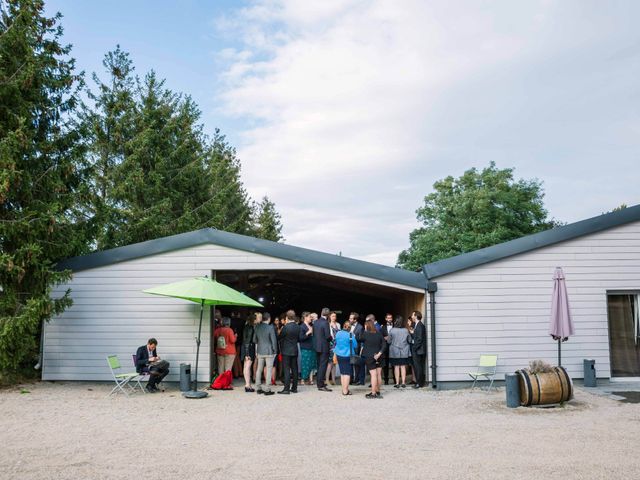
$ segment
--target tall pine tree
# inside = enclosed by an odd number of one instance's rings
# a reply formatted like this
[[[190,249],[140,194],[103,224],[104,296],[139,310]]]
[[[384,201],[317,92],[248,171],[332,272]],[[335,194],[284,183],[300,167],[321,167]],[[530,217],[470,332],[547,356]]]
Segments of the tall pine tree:
[[[48,19],[44,14],[43,2],[35,0],[16,0],[0,4],[0,304],[0,374],[15,372],[30,362],[37,351],[38,333],[42,322],[61,312],[72,303],[68,292],[55,300],[51,298],[52,287],[68,279],[69,272],[56,272],[55,263],[60,259],[81,253],[85,247],[83,204],[81,195],[83,154],[81,133],[74,123],[74,115],[81,78],[74,73],[74,61],[69,58],[70,46],[61,45],[60,14]]]
[[[285,240],[284,239],[281,233],[282,230],[281,217],[274,204],[266,195],[257,206],[256,211],[256,216],[254,224],[254,235],[257,237],[277,242]]]
[[[116,245],[116,237],[123,221],[114,191],[115,187],[115,175],[118,168],[123,162],[126,156],[127,143],[132,139],[134,131],[133,125],[136,106],[134,95],[135,80],[133,76],[134,68],[128,54],[117,46],[116,50],[107,53],[102,61],[108,78],[103,82],[96,72],[92,75],[97,91],[88,90],[87,94],[92,105],[83,105],[82,118],[87,134],[87,142],[89,146],[87,157],[90,165],[91,179],[89,184],[91,195],[90,208],[91,212],[95,248],[99,250],[107,249]]]

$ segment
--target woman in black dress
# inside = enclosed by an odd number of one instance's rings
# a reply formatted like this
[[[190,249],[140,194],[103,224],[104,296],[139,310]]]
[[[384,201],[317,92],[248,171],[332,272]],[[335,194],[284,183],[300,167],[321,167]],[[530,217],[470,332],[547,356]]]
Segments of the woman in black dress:
[[[380,391],[380,386],[382,382],[382,357],[386,348],[386,343],[383,336],[375,327],[375,315],[369,314],[366,318],[364,330],[359,339],[363,346],[362,351],[362,355],[371,378],[371,392],[365,396],[370,399],[377,398],[382,398]]]

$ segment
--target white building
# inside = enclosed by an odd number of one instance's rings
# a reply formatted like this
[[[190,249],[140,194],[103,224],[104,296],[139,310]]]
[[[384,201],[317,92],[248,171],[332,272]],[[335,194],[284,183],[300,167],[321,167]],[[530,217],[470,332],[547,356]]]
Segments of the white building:
[[[640,331],[638,309],[640,286],[640,205],[423,266],[422,274],[210,229],[205,229],[70,259],[59,266],[73,270],[73,279],[57,291],[72,288],[73,306],[44,326],[43,380],[111,380],[105,357],[115,353],[129,367],[132,353],[150,337],[159,339],[158,352],[174,366],[168,380],[177,380],[178,366],[182,362],[194,364],[199,306],[184,301],[143,294],[143,289],[197,276],[209,275],[260,300],[273,315],[287,309],[318,311],[325,306],[342,311],[341,319],[351,311],[376,314],[380,318],[387,312],[407,316],[413,309],[424,311],[429,337],[429,376],[439,384],[469,380],[465,372],[475,369],[480,353],[498,353],[500,375],[527,366],[530,360],[541,358],[555,365],[558,345],[547,335],[555,266],[564,269],[576,333],[562,348],[563,364],[573,378],[583,378],[582,359],[595,359],[598,377],[640,377]],[[199,380],[208,380],[212,371],[210,311],[206,311],[200,355]]]
[[[499,354],[498,372],[502,375],[527,366],[530,360],[543,359],[555,365],[557,361],[557,345],[548,334],[554,269],[559,266],[564,270],[576,335],[562,345],[562,364],[573,378],[583,378],[583,359],[595,359],[597,377],[640,377],[640,334],[638,312],[638,295],[640,291],[640,205],[628,208],[426,265],[422,268],[430,284],[429,303],[435,302],[435,345],[436,383],[469,380],[466,372],[473,371],[480,354]],[[430,367],[435,363],[431,351]]]
[[[73,306],[44,327],[42,379],[47,380],[111,380],[105,356],[116,354],[127,368],[132,368],[134,351],[151,337],[158,338],[158,354],[173,365],[168,381],[177,381],[180,363],[195,363],[196,344],[194,339],[197,333],[200,306],[185,301],[145,294],[141,290],[163,284],[204,275],[212,276],[260,301],[273,315],[289,308],[319,312],[324,306],[343,311],[342,318],[351,311],[382,314],[388,311],[424,310],[426,278],[422,274],[211,229],[197,231],[140,243],[67,260],[58,267],[73,270],[73,279],[56,290],[72,289]],[[200,354],[199,381],[207,381],[212,371],[210,310],[205,313]],[[246,317],[247,309],[221,309],[226,315],[236,311]]]

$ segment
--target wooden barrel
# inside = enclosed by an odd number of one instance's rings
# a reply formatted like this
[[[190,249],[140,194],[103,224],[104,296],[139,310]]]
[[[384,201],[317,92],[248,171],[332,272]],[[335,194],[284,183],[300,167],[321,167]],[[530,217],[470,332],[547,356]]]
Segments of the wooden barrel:
[[[573,387],[571,379],[566,370],[562,367],[553,367],[552,371],[547,373],[531,373],[525,369],[515,371],[519,378],[520,396],[520,402],[522,406],[542,405],[558,403],[570,400],[573,396]]]

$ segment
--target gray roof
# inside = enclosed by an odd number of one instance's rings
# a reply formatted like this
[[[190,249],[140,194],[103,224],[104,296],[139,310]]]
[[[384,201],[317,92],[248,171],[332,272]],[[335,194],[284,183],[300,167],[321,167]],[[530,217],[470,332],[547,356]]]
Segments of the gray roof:
[[[324,268],[341,272],[418,288],[426,288],[426,280],[422,273],[405,270],[298,247],[218,230],[211,228],[199,230],[157,239],[72,258],[60,262],[57,268],[78,271],[99,267],[148,256],[205,244],[213,244]]]
[[[498,260],[544,247],[636,221],[640,221],[640,205],[635,205],[621,210],[601,215],[574,223],[541,232],[496,245],[427,264],[423,266],[423,271],[427,278],[431,279]]]

